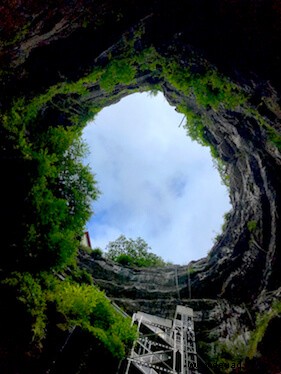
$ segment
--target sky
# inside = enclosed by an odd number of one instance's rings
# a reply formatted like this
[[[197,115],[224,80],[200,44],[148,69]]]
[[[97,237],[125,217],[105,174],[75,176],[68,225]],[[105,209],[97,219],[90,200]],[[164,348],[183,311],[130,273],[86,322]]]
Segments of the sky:
[[[104,250],[108,243],[115,240],[122,234],[129,238],[135,239],[140,236],[147,242],[152,252],[173,263],[183,265],[206,256],[213,244],[213,238],[220,232],[224,214],[231,209],[227,188],[222,184],[218,173],[215,168],[208,148],[201,146],[188,137],[181,123],[183,116],[168,104],[162,93],[154,97],[148,93],[138,93],[126,97],[117,103],[103,109],[84,129],[83,137],[89,147],[89,154],[84,162],[90,165],[102,193],[98,200],[93,203],[93,214],[86,228],[90,235],[92,248],[98,247]]]

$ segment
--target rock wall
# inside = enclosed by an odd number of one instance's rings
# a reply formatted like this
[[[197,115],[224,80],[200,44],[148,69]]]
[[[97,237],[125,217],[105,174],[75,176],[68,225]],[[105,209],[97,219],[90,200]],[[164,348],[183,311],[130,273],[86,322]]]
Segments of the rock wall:
[[[200,357],[199,362],[200,373],[209,372],[202,360],[206,361],[210,364],[214,361],[216,356],[221,354],[218,347],[218,341],[222,345],[229,346],[233,350],[246,346],[250,336],[250,332],[254,327],[255,317],[253,307],[242,303],[237,304],[220,297],[213,298],[209,297],[199,298],[193,295],[193,289],[190,280],[192,274],[189,266],[171,266],[159,269],[150,268],[144,269],[134,269],[127,267],[123,267],[113,262],[101,258],[97,260],[86,254],[80,254],[80,266],[92,274],[95,284],[105,291],[110,299],[130,315],[138,311],[144,312],[168,318],[174,318],[176,305],[186,305],[193,308],[197,349]]]
[[[50,100],[42,105],[37,121],[38,130],[49,126],[54,122],[66,127],[71,125],[65,107],[82,115],[93,102],[100,106],[107,106],[132,92],[146,90],[149,85],[158,85],[172,106],[185,105],[205,118],[205,136],[226,165],[232,209],[224,232],[207,257],[183,267],[175,266],[160,270],[140,270],[124,268],[103,260],[93,261],[85,255],[80,264],[92,272],[95,281],[115,301],[130,313],[137,310],[170,316],[176,303],[186,303],[195,309],[199,340],[203,343],[232,340],[237,336],[246,342],[249,329],[253,328],[256,311],[268,310],[274,299],[280,299],[280,218],[281,164],[280,141],[280,81],[280,62],[281,8],[279,0],[246,1],[242,0],[196,0],[171,2],[158,0],[128,1],[87,1],[82,0],[49,2],[16,0],[12,3],[7,1],[0,5],[1,20],[0,39],[0,84],[1,122],[19,97],[29,102],[34,98],[47,93],[56,85],[76,82],[90,73],[95,66],[104,66],[112,59],[118,59],[124,52],[124,42],[142,29],[142,33],[134,47],[137,51],[152,46],[163,56],[176,58],[183,67],[192,65],[193,74],[200,74],[207,64],[228,77],[247,94],[247,104],[231,109],[221,105],[216,108],[210,106],[198,107],[194,94],[183,94],[157,73],[157,64],[154,71],[140,71],[133,82],[117,85],[110,94],[96,82],[86,84],[87,93],[66,93],[55,97],[56,105]],[[17,157],[17,153],[5,143],[1,144],[0,154],[2,169],[2,177],[5,182],[1,203],[3,218],[3,246],[13,253],[12,233],[20,228],[21,202],[24,198],[24,188],[19,192],[18,185],[23,185],[27,174]],[[1,139],[5,138],[6,130],[1,127]]]

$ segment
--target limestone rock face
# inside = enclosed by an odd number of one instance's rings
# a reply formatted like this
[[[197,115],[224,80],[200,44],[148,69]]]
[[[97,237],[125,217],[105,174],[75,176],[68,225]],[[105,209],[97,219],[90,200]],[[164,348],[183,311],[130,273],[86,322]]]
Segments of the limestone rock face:
[[[80,254],[80,266],[91,272],[94,279],[94,283],[104,290],[110,299],[130,315],[138,311],[172,319],[177,305],[186,305],[193,308],[197,349],[200,356],[211,363],[218,343],[228,345],[238,353],[239,348],[247,345],[251,331],[254,327],[255,313],[263,304],[263,308],[268,308],[264,302],[254,306],[250,306],[245,303],[236,303],[220,297],[198,297],[194,295],[191,281],[192,275],[190,266],[180,266],[176,265],[158,269],[135,269],[120,266],[113,262],[105,259],[93,260],[90,255]],[[199,361],[200,372],[206,373],[208,369]]]
[[[32,100],[42,94],[45,98],[53,87],[75,82],[89,74],[97,66],[104,66],[112,59],[118,59],[127,52],[123,42],[142,31],[134,47],[137,52],[152,46],[164,57],[174,56],[183,68],[189,66],[195,76],[200,75],[207,65],[229,78],[247,97],[247,102],[233,109],[224,105],[199,107],[194,92],[184,93],[160,75],[161,66],[155,65],[154,71],[140,70],[133,81],[125,84],[117,84],[111,92],[102,88],[99,82],[86,82],[82,91],[76,92],[69,90],[59,94],[42,105],[37,120],[38,131],[54,123],[66,127],[71,125],[68,113],[85,114],[92,102],[100,107],[107,106],[133,92],[147,90],[148,85],[158,85],[172,106],[187,106],[204,119],[205,136],[226,166],[232,210],[229,214],[225,230],[207,257],[184,266],[172,266],[161,269],[130,269],[102,259],[94,261],[90,256],[80,254],[80,265],[92,273],[95,283],[105,290],[109,297],[130,314],[138,310],[154,314],[171,317],[178,302],[194,307],[201,352],[212,350],[212,344],[219,341],[237,347],[248,340],[250,330],[254,328],[255,313],[268,310],[275,299],[280,299],[281,273],[280,201],[281,181],[280,121],[281,117],[280,101],[281,87],[280,61],[281,9],[279,0],[246,1],[242,0],[181,0],[174,3],[164,0],[146,0],[94,1],[82,0],[47,2],[17,0],[11,3],[7,1],[0,5],[0,78],[1,140],[7,135],[2,125],[5,115],[18,99]],[[13,234],[22,229],[20,221],[24,207],[25,183],[28,173],[23,167],[14,148],[1,142],[0,154],[3,188],[1,203],[3,218],[3,246],[11,254],[14,250]],[[263,351],[270,356],[264,344]]]

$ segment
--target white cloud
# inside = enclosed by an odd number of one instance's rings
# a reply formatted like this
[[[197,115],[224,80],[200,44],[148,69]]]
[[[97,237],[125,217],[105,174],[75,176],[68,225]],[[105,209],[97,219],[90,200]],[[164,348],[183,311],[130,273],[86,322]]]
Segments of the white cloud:
[[[139,236],[148,242],[153,251],[167,260],[182,264],[203,257],[212,246],[212,239],[220,229],[223,213],[230,209],[226,188],[222,186],[217,172],[213,167],[209,150],[190,140],[182,127],[178,128],[183,116],[170,107],[162,94],[152,98],[145,93],[130,95],[117,104],[103,110],[94,121],[87,126],[84,132],[84,137],[90,146],[91,153],[87,160],[96,176],[103,195],[94,204],[95,215],[88,224],[92,245],[104,247],[109,241],[114,240],[122,233],[129,237],[135,238]]]

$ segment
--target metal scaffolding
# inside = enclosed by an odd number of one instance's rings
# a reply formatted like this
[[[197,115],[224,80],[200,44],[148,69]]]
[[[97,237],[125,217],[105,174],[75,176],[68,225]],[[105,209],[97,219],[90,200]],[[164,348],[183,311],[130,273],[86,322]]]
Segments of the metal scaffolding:
[[[132,322],[138,324],[139,338],[134,344],[127,362],[125,374],[137,373],[150,374],[160,374],[164,373],[181,374],[198,374],[197,367],[197,357],[195,339],[193,316],[193,310],[188,307],[177,305],[174,320],[171,320],[140,312],[135,313],[132,318]]]

